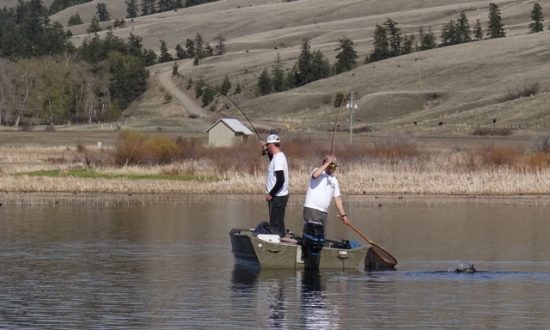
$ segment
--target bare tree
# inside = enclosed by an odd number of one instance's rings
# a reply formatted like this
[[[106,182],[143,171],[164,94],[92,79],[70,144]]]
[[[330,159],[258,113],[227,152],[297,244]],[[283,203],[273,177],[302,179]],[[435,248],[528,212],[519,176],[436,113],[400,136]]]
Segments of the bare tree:
[[[32,104],[34,100],[31,98],[32,92],[35,88],[37,79],[34,74],[36,71],[33,67],[35,63],[31,60],[19,60],[15,66],[15,75],[12,80],[13,88],[13,93],[11,93],[10,102],[11,110],[14,121],[14,126],[18,127],[21,121],[23,115],[32,115]]]
[[[7,123],[7,100],[12,91],[11,77],[13,76],[13,63],[5,59],[0,59],[0,126]]]

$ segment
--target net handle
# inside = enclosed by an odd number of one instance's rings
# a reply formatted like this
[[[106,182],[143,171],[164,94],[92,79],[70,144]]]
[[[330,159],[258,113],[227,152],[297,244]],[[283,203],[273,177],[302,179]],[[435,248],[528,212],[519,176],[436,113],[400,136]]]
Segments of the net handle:
[[[372,246],[376,247],[377,248],[372,251],[385,262],[394,266],[397,264],[397,259],[392,255],[385,249],[371,240],[357,228],[352,224],[349,222],[345,223],[361,237]]]

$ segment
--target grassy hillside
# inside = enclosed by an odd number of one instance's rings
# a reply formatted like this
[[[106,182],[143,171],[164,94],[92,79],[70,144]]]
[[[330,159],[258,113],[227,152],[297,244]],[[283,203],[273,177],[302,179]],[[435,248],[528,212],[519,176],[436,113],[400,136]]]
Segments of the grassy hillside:
[[[115,30],[115,34],[125,39],[131,32],[143,38],[145,47],[158,50],[162,38],[171,50],[200,33],[210,44],[219,33],[227,39],[227,54],[204,59],[199,66],[193,66],[191,60],[179,61],[179,72],[186,78],[203,79],[210,84],[217,84],[227,74],[233,83],[243,85],[244,93],[232,97],[248,115],[255,125],[301,131],[326,131],[333,127],[338,111],[332,104],[336,92],[353,91],[358,93],[356,126],[382,131],[403,134],[469,134],[477,127],[507,127],[517,134],[547,131],[550,126],[550,110],[547,105],[550,100],[550,31],[529,35],[530,12],[535,1],[511,0],[478,1],[428,0],[301,0],[293,2],[278,0],[223,0],[204,5],[127,20],[127,27]],[[270,68],[279,53],[287,69],[296,61],[302,40],[308,38],[313,49],[319,49],[334,63],[338,38],[347,37],[353,40],[362,62],[372,48],[372,37],[375,26],[390,18],[398,22],[404,33],[418,33],[419,27],[430,28],[438,38],[441,26],[465,11],[471,25],[480,19],[486,31],[489,2],[497,3],[501,12],[507,37],[420,52],[366,65],[360,65],[357,69],[289,91],[258,98],[254,94],[257,77],[263,68]],[[163,90],[153,82],[151,89],[129,112],[143,125],[154,119],[154,125],[170,125],[175,122],[181,127],[205,128],[219,115],[240,116],[233,108],[208,119],[192,119],[178,113],[176,103],[162,101]],[[113,20],[126,16],[126,4],[119,0],[95,0],[89,3],[69,8],[51,17],[64,24],[77,11],[86,23],[70,28],[74,35],[72,41],[77,45],[87,36],[85,32],[99,2],[106,3]],[[538,85],[538,95],[504,101],[505,97]],[[156,73],[172,69],[172,62],[151,67],[152,83]],[[342,114],[341,122],[343,129],[349,125],[347,112]],[[550,17],[550,4],[541,3],[546,17]]]

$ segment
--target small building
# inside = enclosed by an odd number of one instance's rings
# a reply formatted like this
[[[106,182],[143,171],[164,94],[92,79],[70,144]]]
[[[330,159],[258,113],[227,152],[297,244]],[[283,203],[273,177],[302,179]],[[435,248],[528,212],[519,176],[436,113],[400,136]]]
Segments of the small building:
[[[253,135],[253,132],[239,121],[239,120],[231,118],[224,118],[219,120],[207,129],[208,135],[209,133],[208,140],[210,146],[230,146],[239,141],[246,142],[248,138],[248,136]]]

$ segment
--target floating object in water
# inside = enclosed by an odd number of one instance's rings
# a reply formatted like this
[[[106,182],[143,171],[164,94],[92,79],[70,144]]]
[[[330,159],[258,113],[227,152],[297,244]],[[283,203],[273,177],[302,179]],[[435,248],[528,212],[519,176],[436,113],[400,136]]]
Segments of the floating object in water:
[[[462,273],[472,273],[476,272],[476,270],[473,264],[468,262],[459,262],[458,264],[452,267],[448,270],[449,272]]]

